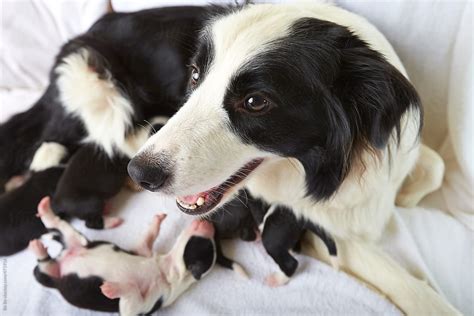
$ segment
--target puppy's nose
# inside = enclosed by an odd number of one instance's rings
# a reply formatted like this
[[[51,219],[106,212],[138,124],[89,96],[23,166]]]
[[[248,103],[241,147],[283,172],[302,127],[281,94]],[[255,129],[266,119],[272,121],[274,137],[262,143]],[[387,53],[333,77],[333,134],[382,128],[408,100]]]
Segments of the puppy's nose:
[[[162,168],[158,166],[154,166],[148,162],[138,156],[132,159],[129,163],[127,168],[130,176],[135,182],[145,189],[153,192],[157,191],[164,185],[166,181],[169,177],[169,173],[168,173]]]

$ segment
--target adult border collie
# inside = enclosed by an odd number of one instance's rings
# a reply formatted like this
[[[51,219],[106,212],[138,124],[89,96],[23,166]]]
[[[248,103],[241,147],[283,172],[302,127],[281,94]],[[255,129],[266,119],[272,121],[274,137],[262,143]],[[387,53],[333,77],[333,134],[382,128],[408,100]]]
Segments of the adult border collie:
[[[43,170],[53,165],[52,161],[58,161],[71,154],[84,142],[94,143],[111,157],[117,153],[131,157],[149,137],[148,129],[140,127],[147,125],[147,121],[158,115],[168,117],[175,113],[182,103],[190,70],[188,66],[196,44],[198,32],[210,11],[216,9],[201,7],[172,7],[147,10],[131,13],[110,13],[101,18],[85,33],[71,40],[63,46],[50,73],[50,83],[43,95],[30,110],[15,116],[0,126],[0,188],[12,177],[23,173],[29,169],[36,171]]]
[[[341,9],[327,4],[306,4],[302,5],[250,5],[214,19],[201,31],[199,47],[193,61],[193,71],[189,82],[190,94],[187,101],[159,132],[151,137],[129,164],[129,172],[133,179],[147,189],[176,196],[179,208],[188,214],[201,215],[208,214],[229,201],[240,188],[246,187],[252,195],[269,203],[287,206],[298,216],[319,224],[337,239],[341,266],[377,288],[408,314],[451,313],[456,311],[424,282],[410,275],[375,245],[393,212],[397,192],[407,176],[415,167],[418,159],[429,159],[428,150],[419,144],[419,134],[422,123],[422,109],[416,92],[408,80],[406,71],[388,41],[367,20]],[[411,184],[426,193],[433,184],[422,182]],[[316,256],[326,260],[324,251],[317,251]]]

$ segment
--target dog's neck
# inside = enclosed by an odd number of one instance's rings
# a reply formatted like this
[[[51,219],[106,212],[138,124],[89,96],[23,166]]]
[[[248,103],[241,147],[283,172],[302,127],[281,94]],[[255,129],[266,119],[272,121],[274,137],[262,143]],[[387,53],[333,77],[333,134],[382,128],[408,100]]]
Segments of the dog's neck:
[[[255,170],[246,185],[246,186],[254,197],[262,199],[269,204],[281,204],[290,206],[302,199],[306,194],[305,171],[300,162],[295,159],[289,158],[271,158],[264,161],[260,167]]]

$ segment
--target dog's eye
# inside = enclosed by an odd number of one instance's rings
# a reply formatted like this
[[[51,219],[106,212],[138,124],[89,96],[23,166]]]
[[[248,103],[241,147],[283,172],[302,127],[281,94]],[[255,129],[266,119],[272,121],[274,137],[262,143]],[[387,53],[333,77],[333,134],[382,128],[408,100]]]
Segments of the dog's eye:
[[[262,96],[257,94],[256,95],[252,95],[247,97],[245,100],[244,105],[245,105],[245,109],[251,112],[260,112],[265,110],[269,108],[270,102]]]
[[[191,73],[191,82],[193,86],[197,85],[198,82],[200,78],[200,74],[199,69],[197,66],[193,65],[190,67],[192,68]]]

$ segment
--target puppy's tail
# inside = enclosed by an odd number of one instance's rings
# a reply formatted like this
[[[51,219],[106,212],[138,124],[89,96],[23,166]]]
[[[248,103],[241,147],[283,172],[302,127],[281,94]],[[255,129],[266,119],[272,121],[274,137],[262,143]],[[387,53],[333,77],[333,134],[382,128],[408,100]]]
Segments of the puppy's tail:
[[[250,279],[248,274],[242,266],[236,262],[228,258],[223,254],[222,249],[220,242],[216,239],[216,262],[223,267],[234,271],[242,277],[246,279]]]
[[[339,264],[337,248],[336,243],[333,237],[325,230],[322,227],[311,222],[307,222],[304,227],[320,238],[326,247],[330,256],[329,261],[331,265],[334,269],[339,270],[340,266]]]

